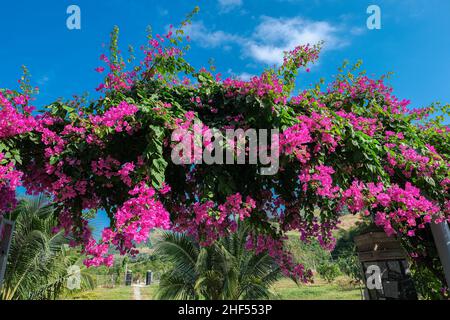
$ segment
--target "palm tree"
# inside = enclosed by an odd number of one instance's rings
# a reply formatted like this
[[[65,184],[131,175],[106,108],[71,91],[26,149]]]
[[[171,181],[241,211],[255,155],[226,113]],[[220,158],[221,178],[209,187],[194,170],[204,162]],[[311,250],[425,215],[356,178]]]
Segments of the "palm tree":
[[[212,246],[202,248],[191,238],[183,234],[166,232],[162,236],[160,241],[156,244],[156,252],[172,263],[173,268],[162,276],[156,298],[163,299],[171,299],[192,300],[205,299],[209,300],[268,299],[274,295],[269,288],[283,276],[280,269],[268,254],[256,255],[252,252],[245,249],[246,238],[248,233],[248,227],[241,226],[236,233],[227,238],[223,238]]]
[[[53,228],[58,224],[54,214],[54,209],[43,196],[37,198],[21,200],[15,211],[9,217],[15,221],[15,228],[9,254],[5,278],[0,293],[0,300],[33,299],[37,300],[46,299],[56,299],[65,289],[68,276],[67,270],[71,266],[79,263],[81,258],[80,254],[68,248],[69,239],[65,236],[63,231],[53,233]],[[93,280],[83,275],[81,280],[84,287],[93,287]]]

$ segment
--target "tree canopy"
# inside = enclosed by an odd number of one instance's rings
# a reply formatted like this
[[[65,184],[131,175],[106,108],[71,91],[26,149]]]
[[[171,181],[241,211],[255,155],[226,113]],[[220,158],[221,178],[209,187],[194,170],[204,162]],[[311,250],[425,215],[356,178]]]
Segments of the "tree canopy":
[[[296,92],[295,86],[299,73],[319,58],[320,45],[302,45],[285,54],[284,63],[246,81],[234,78],[222,79],[214,68],[197,70],[186,61],[187,37],[183,30],[190,21],[190,15],[180,28],[172,28],[164,35],[149,36],[148,43],[143,48],[143,60],[138,63],[124,61],[118,49],[118,28],[112,33],[110,54],[100,56],[106,66],[95,69],[106,77],[97,89],[101,97],[91,102],[79,97],[68,101],[59,100],[38,111],[33,111],[32,98],[34,90],[25,76],[21,82],[21,91],[0,90],[0,211],[7,212],[15,206],[15,190],[21,184],[31,194],[44,193],[54,200],[61,227],[74,235],[88,257],[86,265],[112,264],[111,245],[124,253],[136,253],[135,245],[146,240],[151,229],[160,228],[187,233],[205,246],[235,231],[239,220],[244,220],[252,227],[246,246],[257,253],[268,252],[278,263],[286,275],[305,281],[310,280],[311,272],[295,262],[283,244],[289,230],[299,231],[302,242],[317,238],[322,246],[331,249],[334,245],[333,233],[343,212],[362,213],[390,235],[396,235],[403,240],[412,258],[425,263],[440,273],[427,224],[443,221],[450,218],[450,149],[449,126],[442,123],[449,107],[437,105],[417,110],[408,109],[409,101],[394,97],[392,88],[385,83],[386,77],[372,79],[363,73],[344,66],[330,84],[321,83],[304,91]],[[170,157],[179,140],[207,134],[212,127],[223,131],[229,128],[279,129],[279,145],[275,148],[272,140],[267,144],[271,155],[279,158],[279,169],[274,175],[261,175],[265,163],[224,165],[204,163],[193,158],[191,163],[175,164]],[[104,209],[111,219],[111,227],[104,230],[99,241],[93,240],[86,216]],[[185,133],[182,138],[171,133],[181,128]]]

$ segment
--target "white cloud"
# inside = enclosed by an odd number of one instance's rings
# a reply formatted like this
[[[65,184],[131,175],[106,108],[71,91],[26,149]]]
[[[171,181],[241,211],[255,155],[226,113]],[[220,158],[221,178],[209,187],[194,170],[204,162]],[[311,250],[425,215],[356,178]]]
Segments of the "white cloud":
[[[237,78],[244,81],[248,81],[256,75],[245,72],[243,72],[238,75],[237,74]]]
[[[248,81],[256,75],[246,72],[245,71],[238,74],[236,74],[231,68],[227,70],[227,73],[233,78],[240,79],[238,80]]]
[[[247,47],[247,54],[258,61],[269,64],[281,64],[283,59],[283,52],[294,49],[296,46],[304,44],[316,44],[322,41],[326,41],[324,49],[336,49],[348,43],[339,36],[339,28],[332,25],[325,21],[310,21],[299,17],[283,19],[283,18],[262,17],[261,23],[257,26],[250,42]]]
[[[262,16],[260,21],[251,34],[246,37],[225,32],[220,30],[216,31],[211,31],[201,22],[196,22],[186,28],[186,31],[194,41],[198,42],[200,46],[213,48],[220,47],[225,48],[229,50],[231,45],[237,45],[241,47],[244,56],[250,57],[258,62],[271,65],[276,64],[282,64],[284,52],[294,49],[298,45],[310,44],[312,45],[324,41],[324,50],[338,49],[348,44],[348,42],[342,35],[342,27],[335,26],[328,22],[324,21],[315,21],[304,19],[300,17],[288,18],[277,18]],[[354,29],[352,33],[356,33]]]
[[[221,31],[209,31],[202,22],[195,22],[185,28],[186,33],[195,41],[199,43],[200,46],[205,47],[215,47],[222,46],[228,43],[238,43],[243,40],[238,36]]]
[[[48,75],[44,75],[37,80],[38,85],[43,86],[47,84],[50,80],[50,77]]]
[[[273,65],[274,64],[279,64],[282,59],[284,50],[278,47],[267,45],[249,44],[247,54],[252,57],[256,60],[262,62]]]
[[[242,0],[219,0],[219,4],[223,12],[228,12],[237,7],[238,7],[242,6],[243,2]]]
[[[158,6],[157,11],[160,16],[167,16],[169,13],[170,12],[166,9],[161,7],[159,7]]]
[[[353,35],[361,35],[365,33],[367,29],[368,28],[358,27],[353,27],[350,29],[350,33]]]

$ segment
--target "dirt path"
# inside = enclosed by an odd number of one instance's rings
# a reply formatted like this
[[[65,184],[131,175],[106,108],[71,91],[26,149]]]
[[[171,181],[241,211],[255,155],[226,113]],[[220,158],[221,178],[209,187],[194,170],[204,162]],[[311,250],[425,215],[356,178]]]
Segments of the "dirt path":
[[[137,285],[134,285],[133,288],[133,299],[136,300],[141,300],[141,286]]]

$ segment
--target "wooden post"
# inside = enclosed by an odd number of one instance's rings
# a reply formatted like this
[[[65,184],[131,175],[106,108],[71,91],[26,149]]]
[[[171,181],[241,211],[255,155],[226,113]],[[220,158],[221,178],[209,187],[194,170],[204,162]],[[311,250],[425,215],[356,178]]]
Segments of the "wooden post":
[[[150,270],[148,270],[146,274],[146,285],[148,286],[152,284],[153,280],[153,272]]]
[[[125,283],[126,286],[131,286],[132,284],[132,271],[130,270],[128,270],[126,274],[126,278]]]
[[[126,263],[125,266],[124,281],[126,285],[128,270],[128,263]]]
[[[369,300],[417,300],[417,294],[410,273],[405,251],[401,246],[399,241],[393,237],[389,237],[383,232],[371,232],[355,237],[355,241],[366,287],[365,292],[365,298]],[[368,282],[371,270],[379,270],[380,284],[379,288],[368,287]]]

